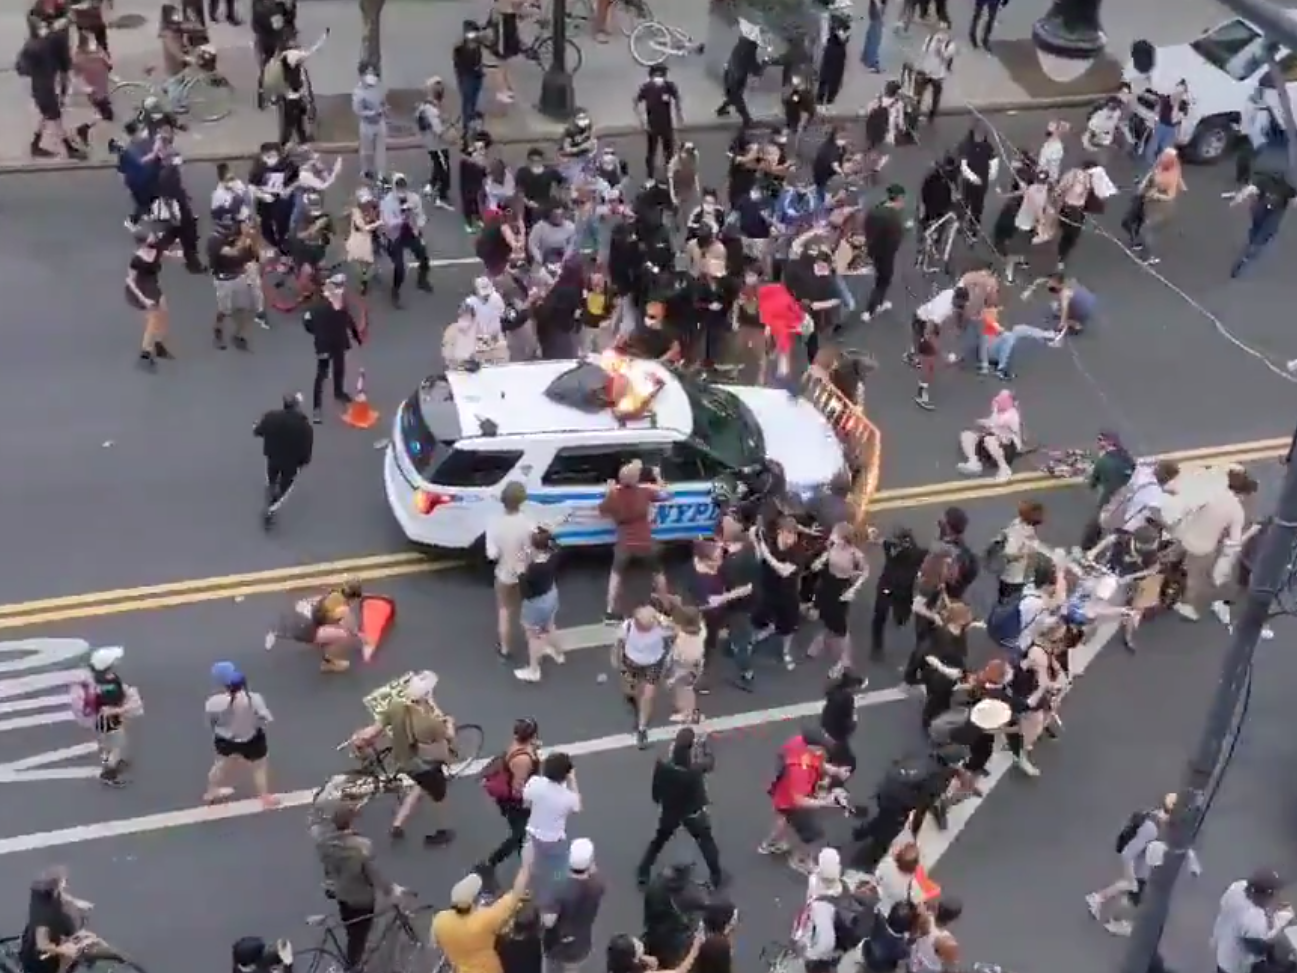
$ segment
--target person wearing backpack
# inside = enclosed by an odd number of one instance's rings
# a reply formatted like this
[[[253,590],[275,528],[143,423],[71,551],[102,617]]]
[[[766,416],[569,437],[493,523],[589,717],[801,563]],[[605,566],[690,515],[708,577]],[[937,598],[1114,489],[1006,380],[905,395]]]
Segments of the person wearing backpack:
[[[125,653],[121,647],[102,647],[93,651],[88,661],[88,671],[81,681],[71,686],[70,705],[73,719],[83,726],[94,731],[102,768],[99,779],[105,786],[120,787],[126,783],[123,773],[128,764],[126,721],[142,712],[138,690],[124,683],[116,667]]]
[[[1166,847],[1160,839],[1177,805],[1177,793],[1167,793],[1157,808],[1133,812],[1116,836],[1115,849],[1121,862],[1122,874],[1115,882],[1085,897],[1087,907],[1092,916],[1114,935],[1129,935],[1133,913],[1139,906],[1145,886],[1153,868],[1159,863]],[[1195,875],[1201,871],[1195,855],[1189,850],[1189,869]]]
[[[807,903],[796,936],[801,952],[806,973],[833,973],[844,955],[861,943],[869,928],[864,919],[872,915],[871,907],[861,900],[843,880],[841,857],[836,849],[826,847],[819,852],[815,868],[808,880]]]
[[[526,838],[526,830],[530,812],[522,797],[524,786],[540,769],[538,722],[531,718],[522,718],[515,721],[509,746],[484,769],[482,777],[483,788],[496,805],[509,829],[508,836],[474,869],[485,878],[487,886],[493,883],[495,870],[512,855],[520,853]]]
[[[861,954],[864,969],[872,973],[894,973],[902,968],[910,958],[915,934],[918,930],[921,910],[909,901],[901,901],[894,904],[887,913],[877,912],[872,930],[862,945]]]
[[[1129,483],[1136,467],[1135,459],[1122,443],[1119,434],[1111,430],[1101,430],[1097,437],[1096,444],[1099,454],[1092,465],[1086,487],[1096,495],[1096,511],[1094,517],[1088,521],[1083,533],[1080,546],[1087,550],[1095,546],[1100,540],[1103,533],[1099,518],[1100,513],[1116,493]]]
[[[1010,663],[1016,666],[1028,650],[1037,636],[1049,623],[1059,608],[1067,604],[1068,594],[1065,572],[1052,562],[1037,562],[1023,588],[1000,602],[991,610],[986,619],[986,631],[991,640],[1006,653]]]

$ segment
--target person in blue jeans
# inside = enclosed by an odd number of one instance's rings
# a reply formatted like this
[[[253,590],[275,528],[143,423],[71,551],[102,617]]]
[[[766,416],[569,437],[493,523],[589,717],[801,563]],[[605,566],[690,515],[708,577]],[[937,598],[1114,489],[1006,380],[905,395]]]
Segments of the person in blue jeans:
[[[473,20],[464,20],[462,40],[452,50],[452,64],[460,96],[463,139],[463,145],[467,146],[473,122],[481,117],[480,104],[485,78],[483,51],[478,25]]]
[[[1024,339],[1033,339],[1057,347],[1066,332],[1059,330],[1053,331],[1028,325],[1017,325],[1006,331],[1002,331],[996,336],[982,343],[981,352],[984,357],[980,363],[982,370],[987,371],[994,366],[995,373],[1001,380],[1010,381],[1014,376],[1011,366],[1017,344]]]
[[[1187,83],[1182,78],[1170,94],[1159,96],[1153,128],[1145,142],[1143,156],[1145,162],[1152,166],[1167,148],[1174,148],[1177,144],[1180,124],[1189,111],[1190,107]]]
[[[880,57],[884,33],[884,17],[886,9],[886,0],[868,0],[867,25],[860,60],[872,73],[881,73],[882,69]]]
[[[1289,181],[1280,174],[1258,173],[1254,180],[1233,198],[1231,205],[1251,204],[1250,222],[1245,247],[1231,269],[1230,278],[1238,278],[1247,265],[1253,261],[1263,252],[1278,233],[1285,215],[1297,193]]]

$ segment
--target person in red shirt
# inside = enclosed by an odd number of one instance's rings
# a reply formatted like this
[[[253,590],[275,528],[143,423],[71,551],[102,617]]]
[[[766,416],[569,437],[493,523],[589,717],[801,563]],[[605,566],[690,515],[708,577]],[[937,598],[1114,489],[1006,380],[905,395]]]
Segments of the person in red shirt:
[[[670,496],[663,487],[657,471],[651,471],[651,477],[645,482],[645,468],[641,461],[633,460],[620,470],[616,481],[610,482],[607,493],[599,505],[599,513],[614,524],[616,532],[613,561],[607,593],[606,619],[611,621],[623,618],[618,608],[626,571],[635,564],[641,564],[651,572],[655,591],[660,597],[667,593],[666,579],[660,555],[652,537],[652,508],[654,504],[668,501]]]
[[[797,870],[808,874],[814,869],[818,846],[825,837],[816,812],[820,809],[839,805],[828,786],[849,776],[849,770],[828,764],[826,757],[829,740],[819,727],[809,724],[781,747],[779,754],[779,771],[769,791],[776,818],[772,832],[758,848],[759,854],[790,854],[790,864]]]

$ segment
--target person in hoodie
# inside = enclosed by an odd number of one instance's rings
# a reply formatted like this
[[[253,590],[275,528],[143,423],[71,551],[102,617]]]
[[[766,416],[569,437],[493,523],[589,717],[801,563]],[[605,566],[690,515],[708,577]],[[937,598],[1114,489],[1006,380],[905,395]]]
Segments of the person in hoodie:
[[[709,802],[705,776],[715,768],[714,756],[692,727],[684,727],[678,731],[668,756],[658,761],[654,768],[651,785],[652,801],[660,808],[657,828],[638,865],[638,883],[642,889],[649,884],[654,864],[675,833],[682,828],[694,839],[708,869],[713,888],[718,888],[725,882],[708,809]]]
[[[302,397],[299,393],[284,395],[280,409],[267,411],[254,428],[254,436],[260,439],[266,464],[266,487],[263,511],[263,526],[268,530],[273,524],[275,515],[291,490],[301,470],[311,462],[314,442],[314,429],[301,409]]]
[[[359,80],[352,94],[352,108],[358,124],[358,151],[360,171],[372,180],[380,177],[386,172],[387,132],[387,117],[386,88],[382,83],[376,67],[367,63],[361,63],[359,74]]]
[[[160,148],[154,148],[161,164],[158,174],[157,189],[159,200],[164,201],[176,218],[174,226],[164,235],[170,238],[163,246],[170,246],[170,240],[178,239],[181,246],[186,270],[193,275],[207,273],[199,252],[199,224],[190,197],[183,183],[182,158],[168,139],[164,144],[159,140]]]
[[[431,294],[434,288],[429,280],[431,265],[422,234],[427,221],[419,194],[410,190],[405,175],[398,173],[393,175],[391,189],[380,201],[380,212],[386,236],[387,250],[393,266],[391,289],[391,301],[394,307],[400,307],[400,292],[406,277],[406,251],[415,257],[417,264],[416,288]]]
[[[1124,446],[1118,433],[1110,430],[1101,430],[1095,443],[1099,454],[1093,464],[1087,482],[1087,487],[1096,497],[1095,514],[1087,523],[1081,542],[1082,549],[1088,551],[1098,543],[1103,533],[1100,523],[1100,513],[1118,491],[1129,483],[1136,469],[1136,460]]]
[[[986,132],[975,127],[970,129],[958,150],[961,199],[964,207],[966,220],[965,231],[971,236],[979,234],[988,192],[994,186],[999,174],[1000,162],[997,151]]]
[[[816,104],[821,107],[833,106],[841,91],[845,74],[846,59],[851,30],[851,17],[838,13],[832,13],[829,18],[828,33],[821,56],[816,93]]]

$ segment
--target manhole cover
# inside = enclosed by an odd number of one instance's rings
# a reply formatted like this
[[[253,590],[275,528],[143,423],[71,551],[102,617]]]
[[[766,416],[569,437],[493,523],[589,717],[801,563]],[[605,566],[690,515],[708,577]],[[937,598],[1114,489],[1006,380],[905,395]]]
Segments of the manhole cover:
[[[148,18],[143,15],[135,13],[128,13],[115,17],[108,21],[107,25],[109,29],[118,30],[130,30],[139,28],[145,26],[148,22]]]

